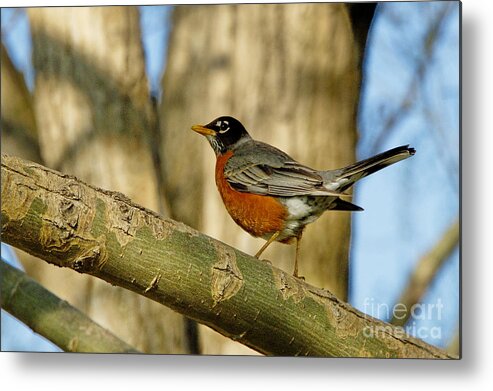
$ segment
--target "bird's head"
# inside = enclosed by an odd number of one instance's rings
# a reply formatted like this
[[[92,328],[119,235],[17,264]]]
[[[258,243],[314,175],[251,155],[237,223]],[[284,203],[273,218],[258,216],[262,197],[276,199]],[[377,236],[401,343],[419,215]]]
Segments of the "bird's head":
[[[217,155],[223,154],[227,151],[232,149],[240,143],[251,138],[243,125],[235,118],[228,116],[222,116],[215,119],[206,125],[196,125],[192,126],[192,130],[205,136]]]

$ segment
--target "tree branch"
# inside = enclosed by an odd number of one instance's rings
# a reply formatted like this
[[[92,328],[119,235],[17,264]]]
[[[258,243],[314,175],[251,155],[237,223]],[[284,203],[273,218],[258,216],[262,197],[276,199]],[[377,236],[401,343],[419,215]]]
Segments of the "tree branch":
[[[264,354],[289,356],[296,355],[325,356],[455,358],[454,356],[405,334],[402,328],[397,328],[359,312],[327,291],[316,288],[274,267],[267,262],[256,259],[173,220],[160,218],[157,214],[133,203],[122,194],[97,189],[74,178],[17,158],[2,155],[2,240],[58,266],[69,267],[81,273],[87,273],[150,298],[215,329],[219,332]]]
[[[450,256],[459,243],[460,237],[460,232],[459,221],[457,220],[451,225],[432,249],[421,258],[409,280],[408,284],[402,293],[397,303],[402,309],[397,317],[394,312],[391,323],[398,326],[402,326],[406,324],[411,315],[413,306],[419,302],[426,291],[429,285],[436,275],[438,271],[443,264]]]
[[[37,283],[23,272],[2,261],[0,265],[1,287],[1,307],[15,317],[27,325],[34,331],[43,336],[65,351],[74,352],[136,353],[136,349],[127,344],[93,321],[81,312],[56,296]]]
[[[385,139],[390,138],[395,131],[399,128],[399,124],[404,121],[415,106],[418,101],[417,97],[433,62],[432,60],[437,47],[438,37],[447,19],[447,15],[453,10],[452,4],[443,3],[441,9],[437,12],[434,20],[430,22],[424,35],[422,53],[414,65],[415,69],[414,73],[403,97],[399,104],[383,119],[383,125],[370,147],[370,154],[376,154]]]

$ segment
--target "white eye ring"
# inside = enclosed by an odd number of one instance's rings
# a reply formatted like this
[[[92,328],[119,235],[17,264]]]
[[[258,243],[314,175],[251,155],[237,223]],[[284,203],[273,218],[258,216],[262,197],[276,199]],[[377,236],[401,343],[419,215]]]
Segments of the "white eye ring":
[[[219,133],[222,134],[226,133],[230,129],[229,124],[227,121],[223,121],[222,124],[226,125],[227,127],[228,128],[219,130]],[[221,126],[220,125],[219,122],[217,125]]]

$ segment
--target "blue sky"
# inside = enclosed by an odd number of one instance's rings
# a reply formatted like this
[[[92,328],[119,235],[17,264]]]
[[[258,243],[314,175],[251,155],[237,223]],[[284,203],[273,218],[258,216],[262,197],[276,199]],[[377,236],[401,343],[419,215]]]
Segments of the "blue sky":
[[[362,311],[367,298],[390,306],[397,301],[402,289],[420,256],[432,247],[444,231],[458,217],[459,207],[458,160],[459,152],[459,48],[458,44],[459,24],[458,3],[455,3],[447,23],[443,27],[421,91],[416,98],[417,104],[399,124],[396,129],[379,147],[381,151],[397,145],[410,143],[418,151],[413,158],[400,165],[388,168],[357,184],[356,204],[364,206],[365,212],[353,215],[354,244],[352,250],[351,287],[350,302]],[[365,74],[366,83],[359,120],[360,140],[358,151],[361,158],[366,157],[381,126],[382,111],[391,111],[408,89],[415,68],[413,58],[419,58],[421,52],[420,39],[424,34],[425,20],[444,3],[387,3],[373,27]],[[442,339],[424,338],[427,342],[444,347],[456,329],[459,313],[459,255],[457,249],[444,266],[423,300],[431,304],[441,300],[444,305],[442,318],[416,321],[416,328],[441,327]],[[436,114],[439,125],[434,125],[423,112],[423,101]],[[449,160],[445,159],[444,144],[453,163],[452,168],[456,176],[450,175]],[[403,20],[391,19],[395,14]],[[439,131],[446,129],[443,135]]]
[[[394,109],[408,88],[422,49],[421,38],[425,32],[426,20],[438,10],[444,3],[387,3],[382,7],[380,16],[375,19],[370,38],[370,49],[367,54],[362,101],[358,123],[360,134],[358,158],[366,158],[372,153],[403,144],[410,144],[417,149],[417,155],[405,162],[386,169],[357,184],[355,203],[364,207],[365,211],[353,215],[353,230],[351,260],[350,303],[374,316],[379,315],[375,309],[394,304],[420,256],[430,249],[444,231],[457,217],[459,205],[458,168],[459,142],[459,51],[458,43],[459,25],[458,3],[454,3],[450,18],[443,26],[424,81],[415,98],[413,107],[398,124],[393,132],[375,148],[374,144],[386,114]],[[426,295],[425,303],[444,303],[440,319],[436,313],[431,319],[416,320],[413,330],[427,332],[426,341],[444,347],[456,329],[459,313],[459,257],[457,249],[444,266]],[[153,94],[160,96],[160,80],[165,63],[170,7],[141,7],[143,39],[146,56],[146,66]],[[4,9],[2,13],[2,37],[16,66],[24,73],[29,87],[33,88],[34,76],[30,61],[30,44],[27,20],[22,12]],[[27,329],[22,336],[18,326],[2,312],[2,349],[49,351],[46,341],[34,343],[33,333]],[[430,335],[433,328],[440,328],[440,339]],[[7,253],[2,245],[2,257]]]

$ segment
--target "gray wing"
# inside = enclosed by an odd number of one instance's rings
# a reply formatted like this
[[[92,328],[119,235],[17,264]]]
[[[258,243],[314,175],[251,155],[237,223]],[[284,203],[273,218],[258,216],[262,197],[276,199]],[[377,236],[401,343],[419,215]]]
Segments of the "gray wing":
[[[228,160],[225,167],[225,175],[226,179],[234,189],[244,192],[248,192],[261,195],[283,196],[287,197],[304,195],[323,196],[340,196],[345,194],[324,187],[324,179],[318,171],[302,165],[283,152],[269,145],[260,142],[252,141],[249,145],[245,145]]]

